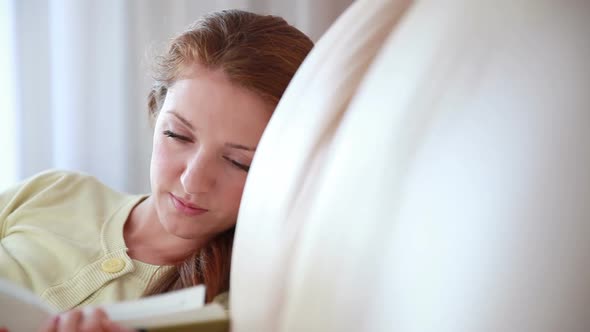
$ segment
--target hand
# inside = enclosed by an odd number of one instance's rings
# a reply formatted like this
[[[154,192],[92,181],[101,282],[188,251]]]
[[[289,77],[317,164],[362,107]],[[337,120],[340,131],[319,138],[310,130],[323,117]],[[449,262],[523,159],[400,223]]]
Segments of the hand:
[[[103,332],[134,332],[134,330],[123,327],[111,321],[103,310],[96,308],[86,313],[79,309],[75,309],[55,316],[45,322],[38,331],[41,332],[88,332],[92,331]]]

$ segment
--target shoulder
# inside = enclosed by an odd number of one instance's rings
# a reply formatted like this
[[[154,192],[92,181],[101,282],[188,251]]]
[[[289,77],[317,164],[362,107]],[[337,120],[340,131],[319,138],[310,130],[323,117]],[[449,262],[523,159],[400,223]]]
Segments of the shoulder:
[[[18,191],[21,197],[48,196],[70,196],[84,192],[97,192],[104,191],[111,192],[112,190],[93,176],[84,173],[62,170],[51,169],[37,174],[23,181],[18,187]]]
[[[37,188],[42,189],[57,185],[65,185],[80,182],[99,182],[93,177],[85,173],[56,169],[50,169],[36,174],[24,180],[19,186],[24,187]]]
[[[39,173],[28,179],[31,182],[46,185],[65,186],[78,185],[82,185],[90,187],[102,188],[115,191],[94,176],[83,172],[55,169],[50,169]]]
[[[127,196],[112,189],[104,184],[93,176],[84,173],[61,170],[48,170],[37,174],[27,179],[3,194],[5,203],[5,207],[11,206],[10,210],[26,207],[36,207],[62,205],[66,202],[76,203],[79,206],[83,207],[93,202],[116,202]]]

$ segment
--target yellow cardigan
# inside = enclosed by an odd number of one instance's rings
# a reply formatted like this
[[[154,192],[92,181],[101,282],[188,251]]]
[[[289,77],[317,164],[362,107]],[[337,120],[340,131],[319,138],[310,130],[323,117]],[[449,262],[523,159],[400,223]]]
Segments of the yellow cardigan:
[[[35,292],[58,310],[66,310],[91,303],[100,304],[140,297],[152,277],[156,278],[168,268],[148,264],[131,259],[126,253],[127,249],[123,237],[123,226],[132,208],[146,196],[122,194],[107,187],[94,178],[86,175],[60,171],[49,171],[40,174],[1,194],[0,201],[0,278],[8,279]]]

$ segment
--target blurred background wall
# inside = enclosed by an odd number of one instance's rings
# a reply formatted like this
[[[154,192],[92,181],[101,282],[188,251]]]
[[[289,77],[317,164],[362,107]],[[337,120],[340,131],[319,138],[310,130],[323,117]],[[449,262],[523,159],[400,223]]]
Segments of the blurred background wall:
[[[333,22],[350,4],[353,0],[226,0],[208,1],[170,0],[166,1],[146,0],[102,0],[0,0],[0,190],[45,169],[54,168],[74,170],[89,173],[118,190],[136,193],[148,192],[152,129],[147,116],[145,101],[151,82],[149,68],[152,57],[164,49],[167,40],[205,13],[228,8],[234,8],[281,16],[307,34],[316,41]]]

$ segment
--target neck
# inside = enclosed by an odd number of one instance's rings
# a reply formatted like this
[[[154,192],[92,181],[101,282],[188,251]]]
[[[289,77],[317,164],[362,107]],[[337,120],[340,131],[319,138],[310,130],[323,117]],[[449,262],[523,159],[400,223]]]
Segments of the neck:
[[[198,240],[196,239],[184,239],[167,232],[160,222],[154,207],[154,202],[151,196],[136,206],[131,212],[124,226],[123,234],[126,245],[128,248],[128,255],[132,258],[147,263],[155,265],[173,265],[183,261],[201,248],[207,241],[207,239]]]

